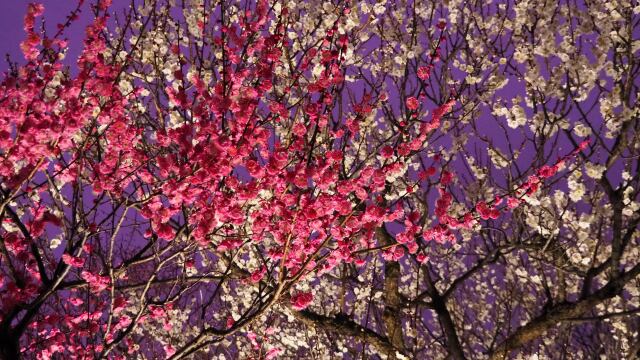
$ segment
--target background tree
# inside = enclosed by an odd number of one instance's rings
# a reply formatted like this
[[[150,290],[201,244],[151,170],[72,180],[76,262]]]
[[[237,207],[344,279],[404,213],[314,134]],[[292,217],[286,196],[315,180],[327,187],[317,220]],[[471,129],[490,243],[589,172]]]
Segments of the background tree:
[[[132,1],[127,8],[103,0],[79,5],[53,35],[36,29],[43,7],[30,4],[25,18],[24,65],[13,65],[2,83],[0,106],[1,252],[0,353],[6,358],[96,357],[101,358],[503,358],[536,356],[544,358],[635,357],[640,349],[638,336],[638,199],[638,11],[637,3],[545,2],[330,2]],[[64,33],[82,11],[93,13],[81,56],[73,66],[63,67]]]

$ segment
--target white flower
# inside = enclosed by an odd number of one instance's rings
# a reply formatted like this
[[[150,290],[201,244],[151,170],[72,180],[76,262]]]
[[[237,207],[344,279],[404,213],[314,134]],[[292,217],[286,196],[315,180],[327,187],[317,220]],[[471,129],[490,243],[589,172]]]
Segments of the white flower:
[[[52,238],[49,245],[50,249],[55,249],[59,247],[62,242],[58,237]]]
[[[585,137],[591,134],[591,128],[581,123],[578,124],[577,123],[573,129],[573,130],[575,134],[581,137]]]
[[[510,115],[512,116],[508,116],[507,119],[508,126],[515,129],[526,124],[527,120],[526,115],[523,108],[516,104],[511,108]]]
[[[569,196],[572,201],[576,202],[580,201],[583,197],[586,191],[585,186],[578,180],[581,176],[581,171],[577,171],[570,175],[567,181],[570,191]]]
[[[374,6],[373,10],[376,15],[380,15],[384,13],[386,11],[386,7],[384,3],[378,3]]]
[[[488,151],[490,157],[493,164],[498,168],[504,168],[509,166],[509,162],[505,156],[499,150],[491,148],[489,148]]]
[[[602,178],[603,174],[606,170],[606,167],[603,165],[587,162],[585,165],[586,171],[586,175],[591,178],[596,180]]]

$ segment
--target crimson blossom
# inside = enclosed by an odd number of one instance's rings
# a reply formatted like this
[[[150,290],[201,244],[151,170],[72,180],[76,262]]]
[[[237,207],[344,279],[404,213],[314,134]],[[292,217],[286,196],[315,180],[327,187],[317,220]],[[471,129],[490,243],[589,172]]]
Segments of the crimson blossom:
[[[42,22],[46,7],[32,2],[26,9],[21,61],[9,65],[0,86],[0,359],[108,358],[275,359],[305,358],[440,359],[634,358],[640,355],[640,251],[640,106],[640,6],[634,1],[585,2],[505,1],[500,2],[441,1],[131,0],[81,0],[52,33]],[[83,44],[72,44],[65,37],[76,28],[85,31]],[[82,48],[76,60],[65,57],[74,45]]]

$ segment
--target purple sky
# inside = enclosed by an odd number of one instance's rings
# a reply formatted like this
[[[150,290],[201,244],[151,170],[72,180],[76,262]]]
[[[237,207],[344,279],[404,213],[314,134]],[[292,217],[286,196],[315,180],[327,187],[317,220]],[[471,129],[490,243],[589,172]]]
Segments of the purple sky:
[[[20,43],[25,37],[25,33],[23,27],[23,20],[28,4],[32,2],[37,2],[42,3],[45,7],[44,15],[36,21],[36,27],[40,27],[40,22],[44,17],[47,30],[51,36],[57,30],[56,25],[65,21],[70,12],[76,8],[77,4],[77,0],[5,0],[0,2],[0,71],[7,70],[6,54],[10,55],[12,61],[16,61],[20,63],[24,63],[24,59],[19,47]],[[81,48],[81,41],[83,37],[85,28],[89,23],[92,17],[89,5],[94,2],[90,0],[85,0],[79,20],[74,23],[71,28],[66,30],[65,37],[69,39],[69,51],[65,63],[69,64],[76,59],[80,52]],[[118,9],[122,8],[122,2],[118,1],[114,1],[114,9]]]
[[[28,4],[33,1],[21,0],[13,0],[9,1],[0,1],[0,48],[1,62],[0,69],[7,70],[7,65],[5,55],[8,53],[13,61],[24,62],[19,46],[20,42],[24,39],[25,35],[23,28],[23,20]],[[47,29],[53,29],[57,23],[62,22],[68,13],[73,9],[75,1],[69,0],[46,0],[40,2],[45,5],[45,18],[48,19],[47,24]],[[81,34],[80,29],[75,29],[74,34]]]

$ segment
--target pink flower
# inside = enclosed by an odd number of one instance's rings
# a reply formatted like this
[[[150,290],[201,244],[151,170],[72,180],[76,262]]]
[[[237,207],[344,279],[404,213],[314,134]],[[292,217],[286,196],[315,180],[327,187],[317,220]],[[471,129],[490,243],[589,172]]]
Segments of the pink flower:
[[[487,220],[489,219],[491,214],[491,210],[484,201],[481,201],[476,204],[476,210],[479,214],[480,216],[483,220]]]
[[[391,158],[393,155],[393,149],[391,146],[387,145],[388,146],[384,146],[381,150],[381,154],[382,158],[387,159]]]
[[[510,209],[512,209],[518,206],[520,202],[520,200],[516,198],[510,197],[508,198],[507,199],[507,207]]]
[[[552,166],[544,165],[538,170],[538,174],[543,178],[548,178],[552,176],[557,172],[558,168],[557,166]]]
[[[149,312],[151,316],[151,318],[156,319],[163,317],[167,314],[166,313],[163,308],[159,306],[155,306],[151,305],[150,307],[149,305]]]
[[[83,304],[84,302],[82,299],[74,297],[69,299],[68,302],[75,306],[78,306]]]
[[[71,256],[68,254],[63,254],[62,257],[62,261],[66,264],[70,266],[80,268],[84,266],[85,260],[83,259]]]
[[[31,3],[28,8],[28,12],[32,14],[32,16],[37,17],[42,15],[44,11],[44,5],[40,3]]]
[[[88,253],[89,253],[89,254],[93,252],[93,248],[94,248],[93,246],[89,244],[85,244],[83,247],[83,250]]]
[[[242,240],[238,239],[229,239],[227,240],[223,240],[219,245],[218,244],[217,251],[222,252],[238,248],[242,245]]]
[[[281,353],[281,349],[277,348],[273,348],[267,352],[265,356],[265,360],[270,360],[274,359]]]
[[[226,322],[227,329],[230,329],[235,323],[235,321],[232,316],[228,316]]]
[[[291,297],[291,302],[292,306],[295,310],[299,311],[303,310],[308,307],[311,302],[312,302],[313,298],[312,294],[308,292],[299,292]]]
[[[172,356],[176,353],[176,349],[170,344],[168,344],[164,346],[164,350],[168,358]]]
[[[97,293],[103,291],[107,287],[110,282],[110,278],[107,276],[96,275],[91,273],[87,271],[82,271],[81,276],[89,285],[92,292]]]
[[[253,283],[256,283],[260,281],[264,276],[267,270],[265,266],[264,266],[259,269],[253,272],[250,277],[250,281]]]
[[[484,220],[492,219],[496,219],[499,217],[500,213],[496,208],[490,207],[483,201],[477,203],[476,208],[476,209],[480,215],[480,217]]]
[[[114,313],[118,313],[122,311],[126,307],[127,303],[126,297],[120,296],[114,300],[113,307],[113,311]]]
[[[410,97],[406,99],[406,105],[409,110],[414,111],[418,109],[419,105],[419,104],[418,100],[414,97]]]
[[[585,150],[589,145],[590,141],[590,139],[588,139],[581,142],[578,147],[578,150],[581,151]]]
[[[417,75],[420,79],[425,80],[426,80],[430,77],[431,67],[432,66],[420,66],[417,71]]]
[[[441,181],[442,185],[448,185],[453,179],[453,175],[451,172],[447,171],[443,171],[441,175]]]
[[[392,246],[392,247],[388,249],[383,251],[382,254],[383,258],[387,261],[397,261],[403,257],[404,255],[404,250],[402,247],[398,246]]]
[[[108,9],[111,6],[112,0],[101,0],[99,6],[100,10],[104,11]]]
[[[302,137],[306,135],[307,131],[307,130],[304,124],[300,123],[296,123],[293,128],[293,133],[298,136]]]
[[[169,224],[165,223],[161,223],[158,227],[157,229],[157,233],[160,238],[167,240],[171,240],[173,239],[175,235],[173,229]]]
[[[415,254],[417,251],[419,247],[419,246],[415,241],[411,241],[406,245],[409,253],[411,254]]]

